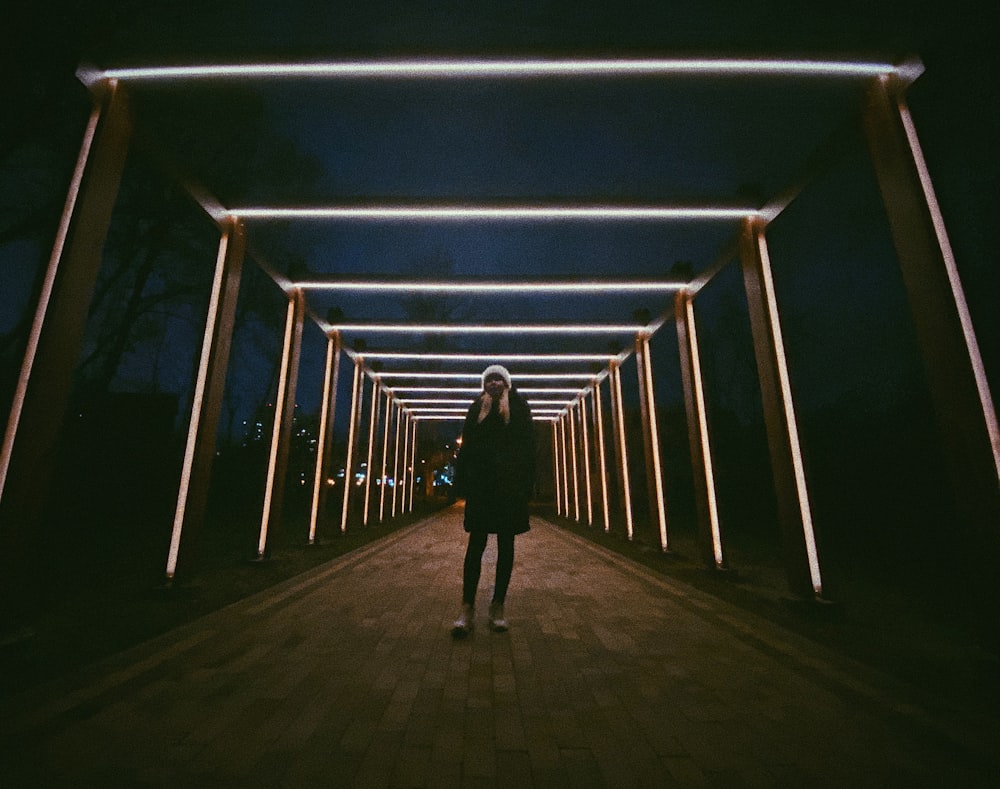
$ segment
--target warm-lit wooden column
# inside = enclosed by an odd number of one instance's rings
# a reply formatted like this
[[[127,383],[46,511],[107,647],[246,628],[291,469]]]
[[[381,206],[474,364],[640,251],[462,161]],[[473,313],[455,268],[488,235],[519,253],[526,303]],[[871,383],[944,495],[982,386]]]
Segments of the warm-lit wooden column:
[[[614,440],[616,476],[619,503],[624,512],[627,538],[631,541],[634,537],[634,524],[631,494],[631,485],[625,420],[621,384],[620,366],[614,361],[610,368],[610,386]]]
[[[369,512],[373,474],[373,456],[376,428],[380,411],[379,404],[379,396],[381,388],[379,380],[375,379],[372,389],[367,446],[366,451],[364,497],[362,521],[363,525],[367,526],[369,519]]]
[[[587,421],[586,395],[580,397],[580,434],[581,456],[583,468],[587,521],[588,526],[593,526],[593,501],[590,442]]]
[[[560,444],[561,464],[563,484],[563,515],[568,518],[571,517],[570,512],[570,498],[569,471],[568,467],[569,457],[567,451],[567,422],[570,417],[568,409],[562,416],[559,421],[560,429]]]
[[[696,327],[693,296],[689,291],[681,290],[675,296],[675,313],[682,379],[687,419],[698,528],[698,540],[702,561],[708,567],[723,568],[725,564],[716,496],[711,449]]]
[[[319,530],[325,527],[329,486],[328,481],[331,476],[330,464],[332,452],[341,349],[339,333],[334,332],[327,339],[327,348],[318,440],[316,464],[309,532],[309,544],[314,544]]]
[[[124,91],[115,81],[107,81],[94,90],[94,107],[86,127],[33,320],[0,451],[0,597],[13,608],[30,587],[31,578],[23,578],[29,570],[25,552],[39,537],[40,520],[52,478],[54,459],[95,284],[102,259],[102,253],[125,162],[133,126]]]
[[[559,457],[559,435],[558,420],[553,420],[551,427],[551,440],[553,461],[554,487],[554,495],[557,515],[562,515],[561,485]]]
[[[981,560],[1000,552],[1000,429],[981,354],[948,235],[905,97],[906,82],[895,76],[873,81],[868,92],[863,123],[903,275],[946,458],[963,528],[974,538],[976,556],[970,557],[970,565],[980,574]],[[983,577],[987,595],[992,592],[991,581]]]
[[[398,496],[397,494],[398,488],[399,470],[400,452],[401,448],[400,443],[400,437],[402,418],[402,408],[397,404],[394,410],[396,415],[395,436],[393,444],[393,476],[392,499],[391,513],[394,518],[397,513]]]
[[[576,426],[577,418],[575,414],[576,410],[576,402],[570,408],[568,413],[569,431],[569,437],[568,441],[570,454],[572,487],[573,517],[578,523],[581,518],[580,489],[579,480],[579,451]]]
[[[410,449],[410,426],[411,418],[409,413],[401,408],[403,443],[401,457],[401,479],[399,484],[400,492],[400,510],[401,514],[405,514],[408,510],[407,505],[407,490],[410,483],[409,463]]]
[[[409,510],[413,512],[414,506],[414,494],[418,472],[416,465],[417,461],[418,420],[414,417],[412,420],[412,432],[410,461],[411,467],[411,484],[409,492]]]
[[[600,381],[596,381],[593,386],[594,402],[593,410],[597,460],[596,470],[600,480],[603,527],[605,532],[610,532],[609,501],[609,496],[607,475],[605,435],[601,385]]]
[[[354,470],[360,407],[364,387],[363,362],[361,358],[356,358],[352,387],[352,395],[351,414],[348,433],[348,440],[345,458],[345,471],[340,530],[342,534],[346,533],[351,492],[354,486]]]
[[[744,221],[740,242],[740,252],[759,378],[782,536],[784,566],[790,589],[794,594],[805,597],[822,595],[822,581],[796,419],[766,240],[763,221],[749,218]]]
[[[286,321],[275,403],[262,517],[259,535],[258,558],[263,558],[268,554],[267,540],[270,527],[280,527],[292,432],[305,309],[304,293],[297,289],[289,297],[286,313]]]
[[[386,483],[388,471],[388,458],[389,436],[392,419],[391,396],[391,392],[387,391],[385,407],[386,414],[383,427],[383,436],[380,460],[379,486],[380,490],[379,495],[379,522],[384,521],[385,505],[385,497]]]
[[[647,335],[641,334],[636,337],[636,358],[638,371],[640,404],[646,463],[646,476],[649,512],[651,521],[657,528],[661,549],[666,552],[668,548],[667,522],[664,497],[662,467],[650,353],[649,339]]]
[[[170,582],[177,572],[182,533],[189,544],[195,539],[203,522],[207,503],[212,465],[214,460],[217,428],[224,390],[242,268],[245,254],[245,235],[243,226],[235,221],[222,232],[193,397],[185,452],[182,464],[179,489],[165,575]]]

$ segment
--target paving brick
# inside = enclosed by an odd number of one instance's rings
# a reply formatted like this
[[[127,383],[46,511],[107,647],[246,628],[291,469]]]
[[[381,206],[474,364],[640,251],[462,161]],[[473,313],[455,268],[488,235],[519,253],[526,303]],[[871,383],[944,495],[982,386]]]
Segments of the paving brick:
[[[520,537],[507,611],[513,629],[504,635],[488,632],[481,604],[475,632],[462,641],[450,638],[450,624],[458,609],[464,538],[456,508],[68,677],[13,697],[0,712],[0,762],[5,766],[4,787],[63,785],[502,787],[659,786],[773,786],[990,785],[998,765],[986,745],[999,740],[996,723],[968,719],[941,699],[927,706],[921,694],[768,622],[537,520],[529,534]],[[489,541],[479,599],[487,601],[492,583],[495,545]]]

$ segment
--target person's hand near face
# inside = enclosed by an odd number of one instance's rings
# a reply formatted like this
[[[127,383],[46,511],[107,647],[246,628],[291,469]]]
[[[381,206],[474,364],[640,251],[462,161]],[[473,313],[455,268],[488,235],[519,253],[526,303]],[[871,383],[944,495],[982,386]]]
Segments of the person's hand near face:
[[[506,387],[504,380],[500,375],[489,375],[484,383],[484,389],[494,401],[501,397]]]

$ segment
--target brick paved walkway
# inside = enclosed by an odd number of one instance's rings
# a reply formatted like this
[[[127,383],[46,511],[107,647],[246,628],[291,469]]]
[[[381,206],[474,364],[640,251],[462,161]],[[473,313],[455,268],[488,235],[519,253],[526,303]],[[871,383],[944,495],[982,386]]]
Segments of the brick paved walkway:
[[[510,633],[490,634],[484,621],[495,554],[491,540],[484,568],[478,628],[468,640],[451,640],[450,623],[457,613],[464,538],[457,507],[66,679],[25,693],[0,713],[0,786],[25,786],[454,786],[473,787],[698,786],[845,787],[998,785],[990,748],[998,741],[996,725],[968,721],[939,703],[738,609],[643,568],[537,519],[530,533],[518,539],[515,572],[508,601]]]

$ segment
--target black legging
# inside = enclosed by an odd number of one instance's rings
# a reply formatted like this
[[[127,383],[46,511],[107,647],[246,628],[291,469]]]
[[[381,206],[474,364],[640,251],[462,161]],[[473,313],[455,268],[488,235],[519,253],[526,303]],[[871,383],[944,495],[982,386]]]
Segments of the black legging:
[[[464,563],[463,586],[463,604],[474,605],[481,572],[481,561],[487,543],[488,533],[476,531],[470,533]],[[497,534],[497,554],[495,587],[492,602],[502,604],[505,600],[512,572],[514,557],[514,543],[515,535],[511,533]]]

